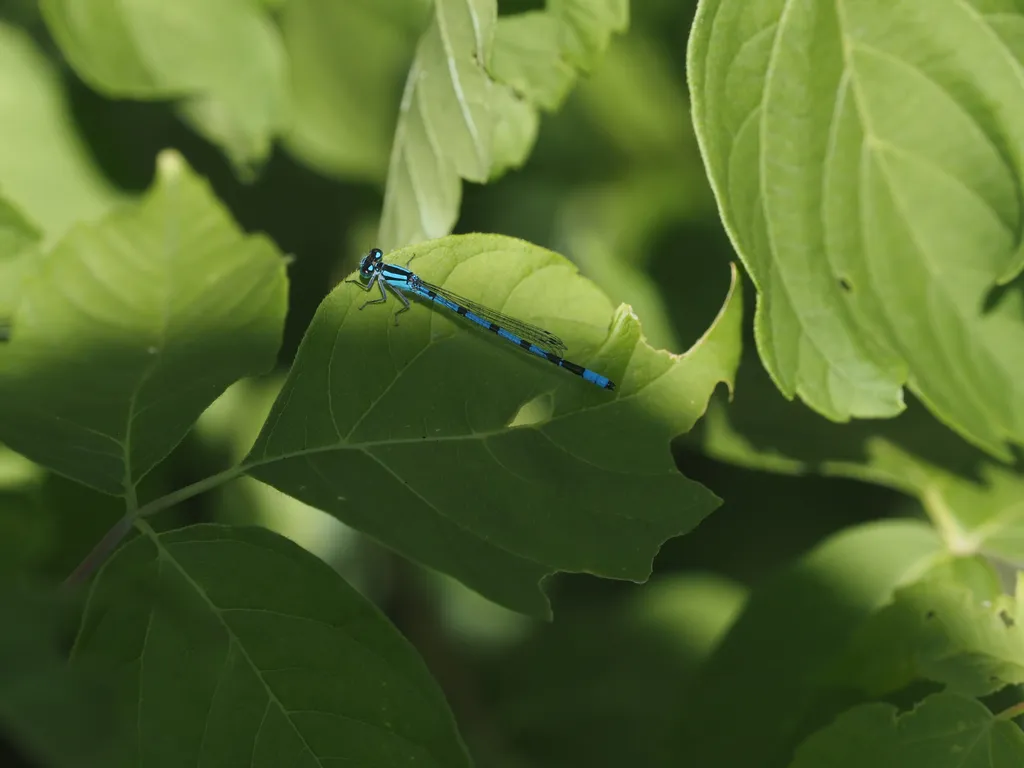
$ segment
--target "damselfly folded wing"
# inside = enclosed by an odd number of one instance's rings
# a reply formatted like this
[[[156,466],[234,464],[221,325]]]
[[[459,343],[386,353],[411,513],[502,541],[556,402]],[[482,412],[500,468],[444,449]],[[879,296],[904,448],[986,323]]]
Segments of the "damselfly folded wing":
[[[420,284],[425,288],[463,307],[479,317],[497,325],[527,341],[547,350],[558,356],[563,356],[567,349],[565,343],[554,334],[544,329],[520,320],[461,296],[439,286],[421,280]]]

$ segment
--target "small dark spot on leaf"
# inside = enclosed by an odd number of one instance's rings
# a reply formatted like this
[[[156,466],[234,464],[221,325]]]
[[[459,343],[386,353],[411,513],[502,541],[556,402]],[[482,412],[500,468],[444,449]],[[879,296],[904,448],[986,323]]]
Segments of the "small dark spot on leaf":
[[[841,289],[845,292],[849,293],[853,291],[853,286],[851,282],[845,277],[841,277],[838,282]]]
[[[931,610],[930,610],[925,614],[925,618],[929,620],[934,618],[936,615],[935,611]]]
[[[999,614],[1000,619],[1003,621],[1004,625],[1008,628],[1015,626],[1015,620],[1005,610],[1001,610]]]

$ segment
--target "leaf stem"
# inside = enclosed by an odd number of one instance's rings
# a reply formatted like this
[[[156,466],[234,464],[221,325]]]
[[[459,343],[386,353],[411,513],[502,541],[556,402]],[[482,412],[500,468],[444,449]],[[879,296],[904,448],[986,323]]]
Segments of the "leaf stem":
[[[64,588],[71,588],[79,586],[87,581],[94,571],[98,569],[107,559],[133,527],[138,513],[132,508],[116,523],[107,532],[69,576],[65,580],[63,584]]]
[[[198,481],[154,500],[142,506],[138,512],[138,517],[142,518],[147,517],[174,506],[184,501],[214,488],[240,476],[245,473],[245,467],[241,465],[236,465]]]
[[[81,585],[103,564],[135,525],[144,525],[143,518],[172,507],[181,502],[214,488],[243,474],[245,470],[243,466],[237,465],[154,500],[138,509],[133,486],[129,489],[127,500],[128,511],[103,537],[64,581],[64,586],[68,588]]]
[[[1012,720],[1020,716],[1024,715],[1024,702],[1019,702],[996,715],[996,719],[1003,720]]]

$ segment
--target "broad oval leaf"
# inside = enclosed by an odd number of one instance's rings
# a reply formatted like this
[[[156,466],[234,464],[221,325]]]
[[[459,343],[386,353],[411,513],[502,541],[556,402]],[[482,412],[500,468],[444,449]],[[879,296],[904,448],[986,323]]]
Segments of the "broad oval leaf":
[[[105,667],[109,677],[121,690],[138,727],[131,766],[290,766],[300,768],[347,764],[371,767],[411,764],[448,768],[470,764],[444,698],[413,648],[375,609],[320,560],[284,538],[263,529],[200,525],[157,535],[149,530],[120,549],[99,573],[90,594],[73,659]]]
[[[1024,762],[1024,734],[1013,721],[997,718],[980,701],[951,693],[940,693],[927,698],[911,711],[902,714],[891,704],[868,704],[851,709],[811,737],[800,747],[790,768],[858,768],[868,765],[878,768],[1016,768]]]
[[[26,32],[0,21],[0,128],[4,139],[0,144],[0,194],[39,230],[44,241],[51,244],[77,221],[94,219],[125,199],[105,178],[75,129],[70,107],[66,100],[59,72]],[[0,284],[0,292],[9,287]]]
[[[202,411],[233,381],[273,366],[284,322],[287,286],[283,257],[266,237],[244,235],[202,182],[176,153],[167,152],[160,156],[157,183],[140,204],[118,209],[99,224],[75,228],[26,275],[11,342],[0,346],[0,441],[53,470],[110,494],[132,494],[136,483],[178,443]]]
[[[42,0],[44,18],[59,47],[79,75],[93,87],[111,97],[148,99],[182,98],[181,113],[205,136],[222,147],[241,173],[247,174],[268,156],[274,136],[284,127],[287,113],[287,62],[280,36],[266,11],[250,0],[176,0],[171,4],[158,0]]]
[[[809,3],[704,0],[701,5],[689,48],[689,68],[698,136],[722,214],[734,243],[758,287],[757,339],[763,361],[784,395],[797,395],[829,418],[892,416],[902,409],[901,385],[906,381],[938,417],[993,454],[1008,459],[1007,441],[1024,442],[1024,328],[1019,284],[1000,295],[990,295],[997,283],[1006,282],[1024,266],[1020,201],[1024,168],[1024,48],[1020,46],[1021,9],[1007,5],[1004,12],[978,0],[927,0]]]
[[[856,631],[890,598],[895,588],[916,578],[944,554],[941,541],[931,527],[917,521],[886,521],[853,528],[834,535],[750,595],[741,614],[703,668],[690,694],[700,704],[686,718],[681,741],[689,764],[697,768],[740,765],[750,768],[775,766],[787,758],[808,722],[826,716],[835,703],[828,698],[829,674]],[[744,738],[736,739],[736,718],[752,710],[760,714],[744,723]]]
[[[694,425],[718,381],[731,382],[738,354],[741,305],[736,284],[711,331],[684,356],[655,350],[646,343],[629,308],[614,307],[561,256],[521,241],[501,236],[472,235],[446,238],[387,255],[395,263],[411,262],[422,278],[560,334],[569,344],[568,358],[605,374],[618,384],[614,394],[596,387],[485,332],[466,327],[461,319],[418,303],[393,326],[395,304],[358,307],[373,296],[344,283],[324,301],[308,331],[283,390],[243,467],[260,480],[334,515],[411,558],[452,575],[490,599],[522,612],[546,616],[550,607],[536,584],[553,571],[575,571],[640,581],[649,576],[651,560],[665,539],[689,531],[719,503],[711,493],[677,473],[669,449],[670,439]]]

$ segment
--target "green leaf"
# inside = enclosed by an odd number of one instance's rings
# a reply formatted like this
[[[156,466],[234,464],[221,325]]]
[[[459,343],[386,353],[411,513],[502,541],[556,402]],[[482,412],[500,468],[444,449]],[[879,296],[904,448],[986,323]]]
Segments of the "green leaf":
[[[564,98],[578,69],[590,69],[606,46],[611,33],[626,27],[628,6],[625,0],[553,0],[543,14],[497,18],[497,0],[435,0],[433,20],[421,38],[405,86],[392,150],[378,241],[384,251],[449,234],[458,218],[462,179],[481,184],[524,162],[537,135],[539,107],[553,108]]]
[[[951,551],[960,554],[982,553],[1024,565],[1024,464],[1008,467],[989,458],[985,453],[966,444],[912,400],[905,413],[894,419],[839,426],[822,418],[799,403],[785,402],[752,358],[740,366],[736,398],[727,404],[720,398],[713,398],[706,417],[686,439],[714,458],[744,466],[791,474],[815,473],[852,478],[892,487],[918,498]]]
[[[108,493],[133,495],[135,484],[180,441],[197,417],[233,380],[268,369],[274,362],[285,314],[286,284],[284,261],[274,245],[264,236],[245,236],[179,156],[170,152],[160,156],[157,184],[139,205],[120,209],[99,224],[78,227],[44,258],[26,280],[11,342],[0,349],[0,440],[24,455],[60,473]]]
[[[138,726],[131,765],[253,765],[322,766],[327,764],[465,766],[469,763],[442,693],[409,643],[370,605],[325,564],[289,541],[262,529],[201,525],[157,535],[150,530],[120,549],[99,573],[90,595],[73,659],[101,665],[122,691]]]
[[[547,615],[549,606],[537,583],[554,571],[572,571],[640,581],[650,575],[650,561],[666,538],[689,531],[719,503],[715,497],[677,472],[669,450],[670,439],[693,426],[718,381],[730,382],[738,351],[741,305],[736,284],[715,324],[695,347],[682,357],[652,349],[643,339],[638,322],[627,307],[617,309],[560,256],[524,242],[500,236],[476,235],[446,238],[390,254],[395,263],[413,262],[422,278],[560,334],[569,344],[568,358],[606,374],[618,384],[614,394],[591,385],[445,313],[418,303],[393,327],[393,305],[359,308],[370,296],[345,282],[321,304],[266,426],[243,465],[254,476],[376,538],[407,557],[451,575],[492,600],[527,614]]]
[[[607,47],[612,34],[625,31],[628,24],[629,0],[549,0],[548,9],[502,17],[497,24],[492,55],[489,61],[489,72],[498,80],[512,86],[518,94],[531,103],[550,111],[558,110],[581,71],[588,72],[593,68]]]
[[[205,137],[221,146],[244,177],[268,157],[274,136],[284,127],[288,110],[287,61],[281,39],[266,10],[251,0],[177,0],[172,5],[158,0],[141,0],[127,3],[110,0],[43,0],[42,7],[47,25],[67,59],[83,79],[99,91],[114,98],[181,99],[180,112]]]
[[[876,696],[901,689],[917,679],[927,679],[946,685],[950,691],[973,696],[988,695],[1010,684],[1024,683],[1024,631],[1021,627],[1015,600],[1002,592],[997,575],[985,561],[970,559],[953,567],[945,566],[921,580],[896,591],[892,602],[881,610],[857,633],[846,668],[848,679]]]
[[[33,249],[42,235],[23,217],[21,213],[2,198],[0,198],[0,342],[7,342],[11,337],[13,315],[20,299],[23,276],[35,254]]]
[[[929,526],[913,521],[889,521],[864,525],[835,535],[752,593],[738,619],[703,669],[690,694],[698,704],[687,716],[682,736],[690,766],[774,766],[785,760],[801,735],[835,712],[834,694],[827,689],[828,675],[860,626],[890,598],[895,588],[915,578],[943,554],[942,543]],[[737,718],[752,712],[758,715],[744,721],[743,738],[737,738]]]
[[[985,706],[976,700],[948,693],[929,696],[912,711],[900,714],[894,706],[887,704],[869,704],[853,708],[810,738],[800,747],[790,768],[859,768],[866,765],[875,768],[1015,768],[1024,762],[1024,734],[1013,722],[996,718]]]
[[[18,217],[31,224],[51,244],[75,222],[97,218],[123,198],[102,175],[76,130],[59,75],[54,66],[24,31],[0,21],[0,123],[3,127],[4,140],[0,144],[0,195],[18,210]],[[5,226],[11,226],[11,214],[8,210],[3,217]],[[5,280],[0,283],[0,291],[6,291],[8,287]]]
[[[290,152],[316,169],[344,179],[383,181],[387,170],[390,141],[397,116],[402,78],[430,8],[423,0],[350,0],[342,3],[331,0],[290,0],[281,17],[282,34],[289,59],[293,108],[291,127],[283,139]]]
[[[69,606],[57,604],[52,598],[26,590],[0,592],[0,613],[4,618],[4,630],[0,634],[0,729],[5,737],[36,764],[58,768],[103,768],[112,764],[121,735],[121,721],[110,691],[93,676],[90,669],[70,669],[67,664],[63,635],[67,634]]]
[[[1020,271],[1022,265],[1020,193],[1024,166],[1024,84],[1019,63],[1021,10],[990,11],[990,4],[962,0],[787,4],[782,0],[753,4],[737,0],[707,0],[701,4],[689,49],[689,70],[699,140],[726,226],[760,292],[756,324],[759,353],[777,385],[788,398],[796,395],[830,419],[891,416],[902,410],[901,386],[905,381],[940,419],[995,456],[1010,459],[1005,442],[1024,443],[1024,319],[1020,283],[994,298],[991,290]]]

